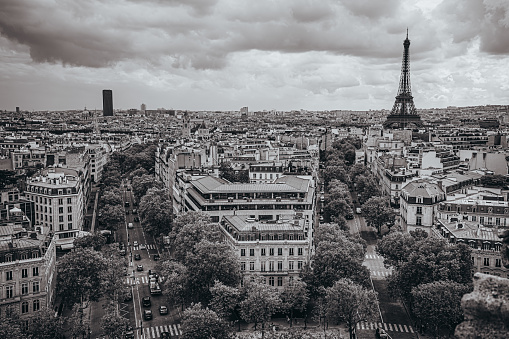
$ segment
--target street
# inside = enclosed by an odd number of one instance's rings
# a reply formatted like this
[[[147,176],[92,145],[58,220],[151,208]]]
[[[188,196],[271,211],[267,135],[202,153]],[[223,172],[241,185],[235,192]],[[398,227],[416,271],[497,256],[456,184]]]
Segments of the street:
[[[131,189],[128,182],[123,182],[122,188],[123,192],[123,202],[126,213],[126,218],[125,227],[117,231],[117,239],[122,242],[127,246],[128,274],[125,278],[128,285],[131,286],[133,298],[132,301],[122,303],[121,308],[135,330],[135,338],[140,339],[155,338],[159,338],[162,332],[168,332],[171,337],[179,336],[182,334],[179,321],[180,317],[177,310],[173,310],[168,303],[165,295],[151,295],[149,285],[149,270],[155,271],[156,261],[153,259],[155,254],[161,255],[152,237],[145,234],[141,225],[140,221],[135,221],[135,218],[139,218],[137,213],[133,215],[133,210],[137,210],[138,206],[135,206],[135,200]],[[144,307],[141,300],[145,297],[150,297],[151,307]],[[149,320],[144,319],[144,310],[151,310],[153,319]],[[162,316],[159,311],[159,306],[166,306],[168,309],[168,314]],[[138,260],[134,259],[137,253],[142,257]],[[138,265],[142,265],[142,270],[138,270]],[[128,227],[132,222],[132,228]],[[163,278],[159,277],[159,283]]]

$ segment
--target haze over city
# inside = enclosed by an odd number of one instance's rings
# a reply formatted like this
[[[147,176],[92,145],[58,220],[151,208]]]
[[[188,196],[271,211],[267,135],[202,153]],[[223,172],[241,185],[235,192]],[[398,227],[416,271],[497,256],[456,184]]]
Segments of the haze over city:
[[[24,110],[102,109],[101,89],[113,89],[115,108],[137,108],[143,101],[151,110],[158,107],[198,110],[237,110],[244,105],[256,110],[391,109],[397,89],[401,69],[402,43],[409,29],[412,90],[416,108],[501,104],[508,103],[509,2],[493,0],[481,2],[476,0],[370,1],[349,0],[335,1],[261,1],[243,2],[218,0],[202,1],[95,1],[79,2],[67,0],[50,1],[3,0],[0,19],[0,110],[12,110],[18,105]]]

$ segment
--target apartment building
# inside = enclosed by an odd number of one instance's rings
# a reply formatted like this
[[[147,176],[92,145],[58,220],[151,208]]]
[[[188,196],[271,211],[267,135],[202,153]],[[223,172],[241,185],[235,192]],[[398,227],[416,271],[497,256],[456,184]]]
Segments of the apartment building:
[[[0,317],[8,316],[13,313],[18,314],[21,318],[34,313],[46,306],[52,307],[55,298],[56,274],[56,257],[55,246],[50,233],[29,232],[18,226],[1,226],[0,231]],[[28,320],[23,324],[28,327]]]
[[[45,231],[51,231],[57,234],[69,234],[69,244],[60,248],[67,249],[72,248],[72,244],[73,238],[77,231],[81,230],[83,225],[83,214],[84,198],[81,180],[78,171],[65,168],[51,168],[44,170],[40,175],[27,179],[27,188],[24,194],[27,199],[35,203],[35,220],[34,225]]]
[[[306,179],[296,176],[284,176],[277,179],[272,183],[259,184],[245,183],[231,183],[219,178],[208,175],[195,180],[190,181],[181,196],[186,211],[203,211],[209,213],[214,222],[218,222],[226,215],[236,215],[249,217],[258,220],[294,219],[294,216],[305,219],[307,225],[311,225],[313,218],[315,188],[311,179]]]
[[[224,215],[220,223],[220,227],[226,241],[234,250],[238,254],[243,275],[243,283],[248,280],[254,281],[255,277],[261,277],[266,284],[282,289],[297,277],[310,258],[311,238],[307,230],[304,219],[285,219],[260,221],[246,216],[230,215]]]
[[[108,155],[105,149],[100,145],[88,145],[86,148],[88,154],[90,158],[90,173],[91,181],[97,183],[101,180],[104,165],[108,162]]]
[[[280,162],[273,162],[269,163],[260,163],[254,164],[249,166],[249,175],[250,183],[257,184],[266,183],[270,183],[279,178],[282,177],[285,170],[285,166]]]

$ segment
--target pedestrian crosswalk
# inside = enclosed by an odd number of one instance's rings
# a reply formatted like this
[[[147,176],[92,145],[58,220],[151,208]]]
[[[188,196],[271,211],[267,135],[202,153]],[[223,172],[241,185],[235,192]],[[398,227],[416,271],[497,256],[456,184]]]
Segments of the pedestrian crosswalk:
[[[378,323],[370,322],[362,322],[357,324],[357,330],[376,330],[376,328],[382,328],[386,330],[387,331],[399,332],[414,333],[412,326],[403,324]]]
[[[133,250],[147,249],[150,250],[157,250],[156,245],[152,244],[148,244],[144,245],[143,244],[139,244],[135,246],[133,246]]]
[[[370,271],[371,276],[375,276],[386,277],[391,275],[391,271]]]
[[[129,285],[140,284],[147,284],[149,283],[149,279],[148,276],[142,276],[140,277],[126,277],[126,283]],[[159,277],[159,282],[161,283],[163,282],[163,278],[161,277]]]
[[[181,336],[182,332],[180,324],[171,324],[173,325],[155,326],[151,327],[143,328],[143,337],[146,338],[160,338],[161,334],[161,333],[165,332],[169,333],[171,337],[177,336]]]
[[[384,260],[382,259],[385,259],[381,256],[377,254],[365,254],[365,259]]]

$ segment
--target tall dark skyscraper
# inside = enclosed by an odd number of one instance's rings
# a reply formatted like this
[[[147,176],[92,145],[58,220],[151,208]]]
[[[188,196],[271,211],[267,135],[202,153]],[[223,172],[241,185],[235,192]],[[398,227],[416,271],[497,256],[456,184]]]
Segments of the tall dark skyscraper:
[[[407,36],[403,43],[404,49],[401,74],[398,93],[393,107],[390,114],[387,118],[383,125],[386,128],[396,128],[417,127],[421,127],[423,124],[415,108],[411,91],[410,76],[410,68],[409,51],[410,41],[408,38],[408,28],[407,31]]]
[[[112,90],[103,90],[103,116],[113,116],[113,105]]]

